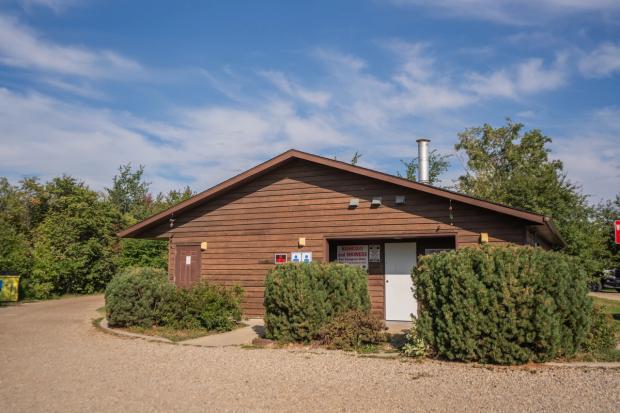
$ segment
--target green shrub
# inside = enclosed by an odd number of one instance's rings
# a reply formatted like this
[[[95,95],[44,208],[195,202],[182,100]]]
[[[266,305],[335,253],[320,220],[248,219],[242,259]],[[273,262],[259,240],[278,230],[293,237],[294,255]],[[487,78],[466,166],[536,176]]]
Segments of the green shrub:
[[[162,325],[167,325],[179,329],[204,328],[217,331],[230,331],[242,318],[241,301],[243,294],[243,289],[239,287],[228,288],[203,281],[188,289],[177,289],[167,292],[158,309],[158,316]]]
[[[200,328],[219,331],[229,331],[242,319],[241,302],[243,291],[240,287],[227,288],[202,281],[188,289],[177,288],[168,282],[166,273],[163,269],[138,267],[126,269],[112,279],[106,290],[106,316],[110,326],[124,327],[137,326],[141,327],[166,326],[176,329],[195,329]]]
[[[589,353],[602,353],[608,351],[614,347],[616,343],[615,336],[615,331],[612,316],[603,312],[599,307],[594,305],[590,314],[591,324],[590,329],[582,346],[582,351]]]
[[[323,325],[334,316],[352,309],[368,311],[370,307],[370,301],[367,284],[367,273],[362,269],[342,264],[313,262],[308,264],[289,263],[278,266],[271,270],[267,277],[264,303],[266,312],[265,317],[266,337],[283,341],[300,341],[307,342],[316,338],[317,334]]]
[[[364,347],[381,343],[387,340],[386,327],[384,322],[372,315],[367,311],[351,310],[344,313],[337,315],[325,324],[318,333],[318,339],[321,343],[326,345],[331,348],[350,350],[356,350]]]
[[[576,260],[563,254],[530,247],[496,247],[486,246],[482,248],[468,248],[422,257],[418,266],[412,273],[420,310],[417,326],[420,336],[438,356],[446,359],[506,364],[518,364],[530,361],[541,362],[560,357],[570,357],[578,351],[586,339],[590,326],[591,301],[587,296],[586,273]]]
[[[175,287],[168,282],[166,272],[160,269],[135,267],[126,269],[112,278],[105,291],[106,311],[106,317],[110,326],[126,327],[133,326],[150,327],[159,323],[160,319],[160,308],[164,299],[169,299],[175,295]]]

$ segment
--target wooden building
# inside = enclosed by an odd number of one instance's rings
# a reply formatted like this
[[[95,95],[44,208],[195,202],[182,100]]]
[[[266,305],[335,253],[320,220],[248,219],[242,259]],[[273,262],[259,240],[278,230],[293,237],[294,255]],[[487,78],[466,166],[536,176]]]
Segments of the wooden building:
[[[279,261],[340,261],[367,268],[373,312],[388,320],[408,320],[416,305],[411,293],[410,271],[419,255],[487,242],[491,244],[533,244],[548,248],[561,246],[562,242],[549,217],[493,203],[342,162],[294,150],[290,150],[143,221],[119,233],[121,237],[164,239],[169,241],[169,279],[180,286],[187,286],[200,278],[224,285],[240,284],[245,290],[244,310],[248,316],[262,316],[265,274]]]

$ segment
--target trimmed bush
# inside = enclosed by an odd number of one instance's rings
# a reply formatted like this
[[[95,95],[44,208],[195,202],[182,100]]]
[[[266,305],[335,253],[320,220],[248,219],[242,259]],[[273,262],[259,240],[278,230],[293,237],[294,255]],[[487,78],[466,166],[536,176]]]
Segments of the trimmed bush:
[[[372,315],[368,311],[352,310],[336,316],[325,324],[318,333],[318,339],[322,344],[326,345],[330,348],[349,350],[356,350],[368,346],[376,345],[387,340],[386,327],[384,322]]]
[[[161,323],[178,329],[204,328],[209,330],[222,331],[230,331],[242,318],[241,301],[243,294],[243,289],[237,286],[230,289],[203,281],[188,289],[176,289],[166,294],[158,309],[158,313]]]
[[[546,361],[559,357],[569,357],[575,354],[583,344],[590,329],[591,300],[587,296],[587,275],[576,260],[563,254],[530,247],[497,247],[485,246],[481,248],[467,248],[422,257],[418,266],[412,273],[420,310],[417,326],[419,335],[437,356],[451,360],[474,361],[486,363],[515,364]]]
[[[123,327],[133,326],[150,327],[159,323],[160,313],[159,309],[164,298],[173,296],[176,288],[168,282],[166,273],[163,269],[135,267],[126,269],[111,279],[105,291],[106,317],[110,326]]]
[[[265,296],[265,325],[267,338],[283,341],[298,341],[307,342],[313,340],[323,325],[333,317],[349,310],[369,311],[370,307],[370,298],[368,292],[366,272],[361,268],[335,263],[322,263],[314,262],[307,264],[289,263],[277,266],[267,274]]]
[[[123,271],[113,278],[106,289],[106,316],[110,326],[122,327],[137,326],[149,328],[155,326],[167,326],[177,329],[196,329],[200,328],[219,331],[229,331],[240,321],[242,316],[241,303],[244,291],[239,287],[227,288],[205,282],[201,282],[188,289],[177,288],[168,282],[166,272],[156,268],[131,268]]]

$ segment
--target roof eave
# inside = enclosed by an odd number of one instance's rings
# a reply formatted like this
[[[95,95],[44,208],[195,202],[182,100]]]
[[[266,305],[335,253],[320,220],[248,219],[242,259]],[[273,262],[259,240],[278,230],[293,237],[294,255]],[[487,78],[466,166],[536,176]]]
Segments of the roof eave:
[[[335,160],[291,149],[252,168],[198,194],[191,198],[146,219],[116,234],[120,237],[136,237],[142,232],[170,218],[173,214],[177,214],[189,209],[195,205],[234,188],[267,172],[275,167],[293,159],[300,159],[345,171],[366,176],[375,179],[427,193],[471,205],[491,210],[536,224],[545,224],[545,217],[542,215],[479,199],[440,188],[408,180],[381,172]]]

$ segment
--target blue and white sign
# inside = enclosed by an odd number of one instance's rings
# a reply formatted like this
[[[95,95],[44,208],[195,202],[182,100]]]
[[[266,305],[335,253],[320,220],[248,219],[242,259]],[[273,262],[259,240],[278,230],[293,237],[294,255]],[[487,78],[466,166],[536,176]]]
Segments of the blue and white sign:
[[[312,252],[302,252],[302,262],[304,263],[308,263],[312,262]]]
[[[312,252],[292,252],[291,255],[291,262],[296,263],[308,263],[312,262]]]
[[[291,255],[291,262],[296,263],[301,263],[302,257],[302,253],[300,252],[292,252]]]

